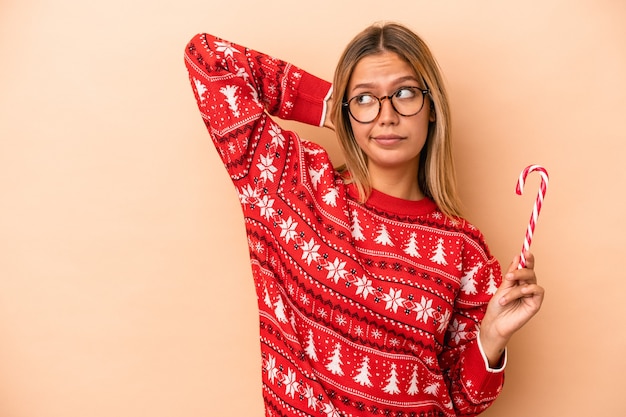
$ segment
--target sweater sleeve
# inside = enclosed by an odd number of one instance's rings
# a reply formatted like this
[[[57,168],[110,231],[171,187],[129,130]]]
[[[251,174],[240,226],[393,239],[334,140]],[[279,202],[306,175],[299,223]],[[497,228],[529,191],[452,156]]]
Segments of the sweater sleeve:
[[[501,281],[501,272],[499,262],[490,255],[481,236],[479,245],[474,246],[464,255],[468,258],[481,259],[472,267],[467,270],[461,280],[461,287],[446,335],[444,350],[440,356],[440,363],[450,391],[454,406],[459,416],[476,416],[492,404],[500,393],[504,382],[504,368],[506,361],[506,354],[501,358],[501,362],[497,368],[490,368],[486,357],[478,340],[479,326],[484,316],[491,296]]]
[[[192,38],[185,49],[185,62],[200,113],[221,158],[235,183],[243,181],[249,183],[260,178],[267,180],[281,170],[280,164],[285,158],[279,158],[276,152],[289,148],[290,142],[297,141],[297,136],[291,132],[284,132],[269,115],[281,118],[319,126],[323,125],[326,101],[331,89],[330,83],[316,77],[286,62],[208,34],[199,34]]]

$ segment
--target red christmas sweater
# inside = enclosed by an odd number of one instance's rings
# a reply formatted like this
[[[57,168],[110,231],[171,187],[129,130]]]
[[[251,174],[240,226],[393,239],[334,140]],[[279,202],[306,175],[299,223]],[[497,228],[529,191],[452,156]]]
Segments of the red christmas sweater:
[[[288,63],[204,33],[193,38],[186,48],[185,61],[202,118],[239,194],[245,220],[252,270],[259,306],[263,391],[266,416],[471,416],[480,413],[493,402],[503,387],[503,370],[489,369],[476,336],[489,299],[501,281],[500,265],[490,254],[480,231],[464,220],[445,217],[431,200],[405,201],[374,191],[365,204],[359,204],[354,187],[345,184],[331,164],[328,154],[319,145],[300,139],[296,133],[283,130],[269,115],[315,125],[322,125],[331,85]]]

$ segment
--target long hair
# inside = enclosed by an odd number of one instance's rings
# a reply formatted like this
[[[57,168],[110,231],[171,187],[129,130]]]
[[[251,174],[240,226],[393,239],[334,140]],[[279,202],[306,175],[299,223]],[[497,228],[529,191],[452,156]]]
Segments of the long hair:
[[[425,42],[409,29],[397,23],[374,24],[357,35],[347,46],[339,60],[334,77],[334,97],[331,116],[345,159],[345,165],[339,168],[339,172],[347,172],[346,181],[353,183],[357,188],[361,203],[366,201],[372,189],[367,166],[367,157],[357,144],[353,134],[347,109],[341,104],[347,99],[346,90],[355,67],[362,58],[387,51],[396,53],[401,58],[408,62],[430,91],[429,98],[431,109],[435,116],[435,121],[429,124],[426,142],[420,154],[418,174],[418,183],[422,192],[428,197],[432,198],[442,212],[451,217],[461,217],[460,201],[456,188],[456,179],[450,138],[451,122],[449,104],[441,72],[437,63]]]

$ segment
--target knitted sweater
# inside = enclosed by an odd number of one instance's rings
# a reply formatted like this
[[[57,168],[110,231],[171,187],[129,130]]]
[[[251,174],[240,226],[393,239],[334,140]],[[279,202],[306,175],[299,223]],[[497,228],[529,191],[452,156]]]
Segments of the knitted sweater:
[[[258,299],[262,361],[263,397],[267,416],[471,416],[480,413],[495,400],[503,385],[503,371],[489,368],[476,335],[489,299],[501,281],[501,268],[488,249],[480,232],[465,220],[444,216],[430,199],[409,202],[374,191],[365,204],[359,204],[356,191],[333,168],[327,152],[317,144],[300,139],[296,133],[282,129],[270,116],[321,126],[331,85],[288,63],[204,33],[193,38],[186,48],[185,61],[201,116],[239,194],[245,220],[252,271]]]

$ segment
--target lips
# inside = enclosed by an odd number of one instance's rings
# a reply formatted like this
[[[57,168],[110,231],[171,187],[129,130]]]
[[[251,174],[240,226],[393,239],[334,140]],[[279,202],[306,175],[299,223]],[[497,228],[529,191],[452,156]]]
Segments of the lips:
[[[373,135],[372,140],[376,141],[378,144],[387,146],[396,144],[404,139],[404,137],[398,135],[392,134],[386,134],[384,135],[380,135],[374,136]]]

